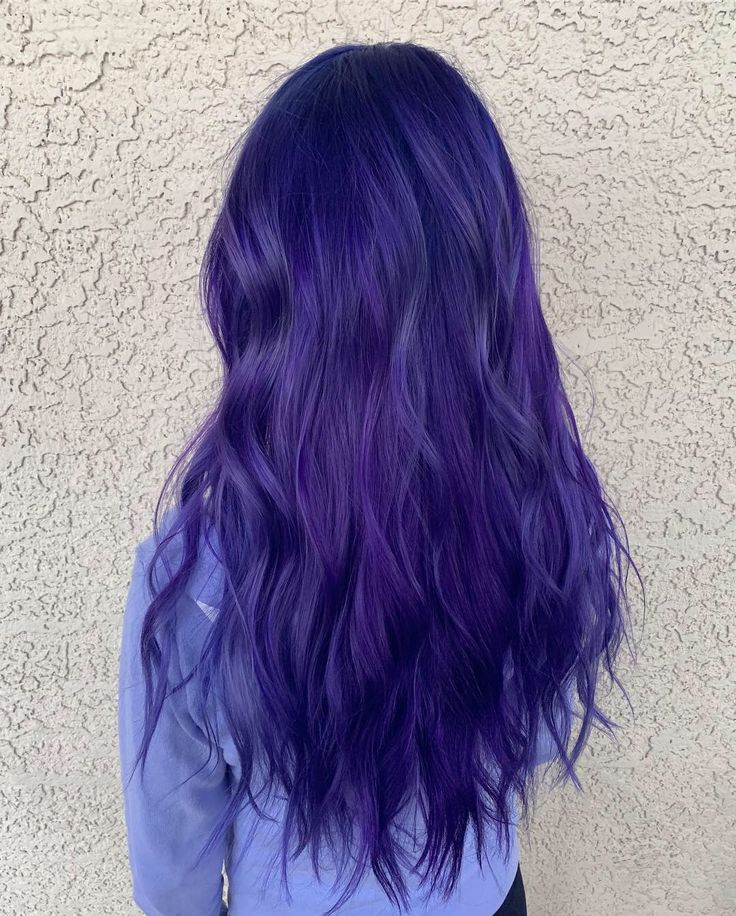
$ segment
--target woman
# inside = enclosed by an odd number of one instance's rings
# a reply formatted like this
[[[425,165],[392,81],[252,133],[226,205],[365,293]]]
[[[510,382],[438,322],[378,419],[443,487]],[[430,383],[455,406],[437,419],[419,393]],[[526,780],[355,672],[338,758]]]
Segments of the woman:
[[[611,677],[629,617],[623,566],[631,562],[623,527],[583,449],[540,306],[528,210],[506,150],[485,106],[460,72],[438,53],[414,44],[387,43],[330,48],[287,76],[243,138],[200,273],[202,302],[225,369],[219,400],[169,474],[155,512],[154,533],[137,547],[121,648],[119,726],[134,899],[151,916],[218,916],[226,868],[229,914],[525,914],[516,832],[546,765],[575,780],[575,764],[593,727],[612,728],[597,699],[601,673]]]

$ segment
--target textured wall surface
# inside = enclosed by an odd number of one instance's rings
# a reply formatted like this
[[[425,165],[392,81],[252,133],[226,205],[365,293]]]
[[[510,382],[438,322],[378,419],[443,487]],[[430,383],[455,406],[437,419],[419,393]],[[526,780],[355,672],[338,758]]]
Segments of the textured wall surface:
[[[221,191],[221,159],[254,113],[273,78],[329,44],[348,39],[414,39],[454,53],[486,93],[534,200],[542,245],[544,301],[590,450],[621,511],[647,587],[646,620],[634,591],[638,664],[625,677],[637,715],[616,698],[610,707],[623,725],[619,744],[595,737],[581,769],[584,793],[568,789],[545,794],[522,850],[533,916],[718,916],[736,913],[736,747],[734,511],[734,172],[733,147],[736,13],[735,3],[552,2],[271,0],[240,4],[137,0],[13,0],[0,6],[2,403],[2,596],[0,788],[0,912],[4,914],[132,914],[118,781],[115,688],[121,615],[134,543],[147,533],[153,501],[172,458],[215,391],[218,364],[198,316],[195,283],[202,250]]]

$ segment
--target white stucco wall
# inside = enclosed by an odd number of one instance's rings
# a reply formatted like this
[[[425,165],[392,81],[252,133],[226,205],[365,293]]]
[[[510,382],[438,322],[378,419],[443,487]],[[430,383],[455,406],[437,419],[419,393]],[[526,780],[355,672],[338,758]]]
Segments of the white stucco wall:
[[[163,473],[214,389],[218,366],[198,316],[194,282],[221,187],[220,160],[253,113],[270,79],[331,43],[348,39],[415,39],[456,53],[487,94],[534,200],[541,233],[546,313],[560,346],[578,359],[568,374],[579,416],[594,458],[620,507],[649,592],[646,623],[636,603],[639,666],[626,679],[638,716],[614,703],[623,726],[620,746],[594,738],[581,770],[586,792],[564,791],[545,797],[522,855],[533,916],[721,916],[736,913],[735,745],[734,404],[734,117],[736,6],[733,2],[362,2],[222,2],[33,0],[0,5],[0,168],[2,372],[2,476],[0,782],[0,912],[7,914],[132,914],[118,782],[115,697],[121,613],[134,542],[144,534]]]

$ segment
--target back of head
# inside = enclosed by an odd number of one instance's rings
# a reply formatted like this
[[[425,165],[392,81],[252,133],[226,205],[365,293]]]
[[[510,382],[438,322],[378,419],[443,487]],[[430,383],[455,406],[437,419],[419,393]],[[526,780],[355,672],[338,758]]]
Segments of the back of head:
[[[169,476],[178,482],[176,530],[185,540],[179,569],[149,607],[143,642],[152,694],[148,741],[163,699],[163,668],[174,599],[193,569],[202,532],[212,532],[223,574],[223,599],[199,667],[205,693],[216,677],[244,771],[228,819],[246,802],[260,760],[274,788],[288,795],[283,848],[351,850],[344,900],[370,867],[394,903],[406,898],[397,821],[412,799],[419,805],[427,834],[420,861],[430,886],[453,891],[467,828],[506,837],[512,793],[524,803],[531,797],[539,736],[549,729],[562,773],[570,775],[593,725],[611,725],[596,701],[600,672],[610,674],[625,630],[627,604],[621,563],[629,558],[617,517],[582,446],[538,296],[529,212],[503,142],[484,103],[459,70],[438,53],[411,43],[333,47],[287,75],[244,135],[208,245],[201,278],[202,301],[225,368],[220,398]],[[580,708],[577,730],[566,700],[571,689]]]

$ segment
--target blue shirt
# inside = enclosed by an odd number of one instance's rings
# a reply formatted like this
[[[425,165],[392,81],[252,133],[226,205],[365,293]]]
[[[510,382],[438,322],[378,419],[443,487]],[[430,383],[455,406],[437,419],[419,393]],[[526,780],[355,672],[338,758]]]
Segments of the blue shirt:
[[[194,867],[197,853],[228,802],[230,784],[240,776],[239,759],[218,709],[209,710],[219,730],[218,754],[211,756],[201,716],[197,712],[194,680],[166,699],[152,740],[142,779],[139,765],[127,784],[141,736],[145,693],[139,647],[141,625],[150,597],[143,570],[154,549],[152,536],[136,547],[124,615],[119,665],[118,717],[120,762],[134,902],[149,916],[296,916],[321,916],[336,900],[328,879],[316,880],[307,852],[290,864],[288,873],[291,902],[282,894],[279,870],[279,824],[259,819],[249,809],[240,813],[229,838]],[[513,881],[518,863],[518,845],[514,826],[510,854],[505,862],[490,838],[483,870],[479,868],[469,829],[458,887],[448,903],[436,898],[426,905],[415,883],[408,881],[413,893],[411,914],[426,916],[490,916],[500,906]],[[177,608],[177,637],[172,676],[183,677],[195,666],[206,631],[217,613],[218,565],[213,553],[205,552]],[[391,905],[371,871],[367,873],[357,893],[337,912],[357,916],[396,916],[399,911]],[[551,759],[551,745],[540,746],[539,763]],[[228,877],[228,905],[223,904],[223,867]],[[252,839],[244,855],[240,855],[252,834]],[[278,807],[270,810],[278,818]]]

